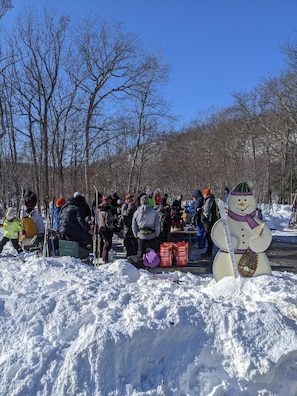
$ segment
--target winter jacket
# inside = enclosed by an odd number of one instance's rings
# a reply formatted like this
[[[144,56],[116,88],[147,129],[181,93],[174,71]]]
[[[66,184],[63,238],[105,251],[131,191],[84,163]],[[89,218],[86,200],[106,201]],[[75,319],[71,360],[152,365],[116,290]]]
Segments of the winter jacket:
[[[187,210],[188,210],[188,214],[189,213],[193,216],[195,215],[195,211],[196,201],[193,200],[189,206]]]
[[[84,203],[80,200],[76,198],[70,198],[66,203],[61,209],[59,216],[60,225],[59,232],[64,235],[68,236],[74,240],[80,240],[80,237],[84,237],[82,234],[86,233],[90,230],[90,226],[85,220],[86,215],[85,210]]]
[[[112,208],[110,205],[104,204],[100,204],[98,207],[98,223],[99,231],[106,231],[110,230],[111,231],[113,230],[112,223]]]
[[[45,229],[44,222],[42,218],[38,212],[34,211],[32,211],[29,217],[32,218],[35,224],[36,228],[37,234],[43,234],[45,233]]]
[[[155,206],[155,202],[153,197],[149,196],[148,199],[148,206],[153,207]]]
[[[129,202],[129,203],[125,201],[122,206],[121,209],[121,217],[123,228],[123,236],[125,237],[129,236],[133,236],[132,225],[133,214],[135,213],[136,209],[136,204],[133,202]]]
[[[85,217],[84,218],[86,221],[91,219],[91,210],[87,202],[86,201],[85,197],[81,195],[78,195],[76,198],[82,205],[84,209],[85,213]]]
[[[204,203],[202,209],[202,214],[201,219],[203,223],[208,223],[213,224],[217,219],[216,208],[216,204],[215,199],[213,193],[205,198]]]
[[[18,239],[19,235],[19,232],[23,231],[23,228],[18,218],[16,218],[12,221],[5,220],[3,224],[4,232],[3,236],[9,239]]]
[[[158,212],[151,207],[147,205],[141,205],[136,211],[133,216],[132,223],[132,227],[133,235],[137,238],[148,240],[155,239],[153,238],[159,237],[160,233],[160,221],[159,217]]]
[[[172,206],[171,204],[172,209],[177,209],[175,210],[181,211],[182,207],[182,200],[180,199],[175,199],[172,204]]]
[[[204,200],[203,197],[201,190],[197,189],[195,189],[191,196],[195,198],[194,211],[193,215],[194,217],[194,223],[198,223],[201,219],[201,209],[203,205]]]
[[[61,207],[55,206],[53,209],[53,226],[54,230],[59,231],[60,223],[59,219],[59,215],[61,210]]]

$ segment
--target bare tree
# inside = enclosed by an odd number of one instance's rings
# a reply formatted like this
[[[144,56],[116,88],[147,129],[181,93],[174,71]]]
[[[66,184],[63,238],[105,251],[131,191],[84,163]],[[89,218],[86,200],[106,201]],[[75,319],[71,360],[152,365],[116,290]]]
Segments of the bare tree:
[[[126,96],[131,84],[131,78],[136,60],[137,50],[137,44],[133,35],[124,33],[119,25],[112,24],[95,17],[83,20],[82,25],[78,27],[74,38],[74,47],[72,67],[67,69],[70,78],[78,85],[84,99],[84,104],[81,109],[84,119],[84,148],[85,190],[89,191],[89,177],[88,172],[92,156],[103,146],[120,132],[114,129],[114,121],[118,114],[119,101]]]
[[[11,76],[11,83],[14,87],[16,103],[19,115],[25,127],[25,132],[21,131],[29,140],[35,167],[35,180],[39,180],[44,184],[36,186],[42,188],[42,193],[45,198],[49,195],[49,146],[51,126],[49,122],[50,110],[59,76],[59,70],[61,66],[61,55],[65,38],[65,33],[68,27],[69,19],[63,16],[58,18],[54,12],[45,10],[42,16],[30,9],[28,13],[19,17],[11,44],[13,55],[15,60]],[[38,173],[42,171],[42,178]]]
[[[160,119],[166,119],[169,115],[168,110],[164,103],[160,94],[157,89],[168,80],[168,67],[162,64],[156,56],[149,56],[144,59],[135,75],[135,87],[132,93],[134,100],[132,104],[132,108],[135,115],[134,143],[128,182],[128,192],[133,188],[135,190],[140,188],[139,183],[133,186],[133,178],[140,179],[135,173],[136,169],[140,172],[143,167],[143,160],[145,160],[145,151],[148,143],[155,141],[160,131],[161,124]]]
[[[0,19],[2,18],[9,9],[13,8],[13,4],[12,6],[11,0],[0,0]]]

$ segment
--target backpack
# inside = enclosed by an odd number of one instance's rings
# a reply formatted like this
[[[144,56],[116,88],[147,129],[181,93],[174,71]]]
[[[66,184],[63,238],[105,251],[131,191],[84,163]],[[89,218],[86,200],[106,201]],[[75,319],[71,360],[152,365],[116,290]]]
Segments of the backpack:
[[[215,200],[213,200],[212,204],[211,204],[209,220],[210,223],[214,223],[218,220],[220,216],[219,215],[219,209],[217,204]]]
[[[26,238],[31,238],[37,234],[36,226],[34,221],[32,218],[26,217],[21,220],[21,223],[26,233]]]
[[[150,250],[150,251],[144,254],[143,257],[143,265],[147,267],[154,268],[159,266],[160,264],[160,257],[158,253],[154,250]]]
[[[216,200],[213,204],[212,212],[213,214],[213,222],[215,222],[220,218],[219,209],[218,204],[217,206]]]

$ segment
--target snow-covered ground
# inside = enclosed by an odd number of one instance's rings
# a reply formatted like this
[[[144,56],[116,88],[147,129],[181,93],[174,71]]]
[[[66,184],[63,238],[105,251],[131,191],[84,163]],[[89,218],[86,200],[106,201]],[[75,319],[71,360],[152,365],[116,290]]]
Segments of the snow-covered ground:
[[[0,394],[4,396],[45,395],[68,396],[80,395],[121,396],[151,395],[178,396],[190,395],[197,396],[278,395],[297,396],[297,275],[283,272],[252,278],[225,278],[216,284],[211,275],[197,275],[179,272],[155,275],[144,270],[137,270],[122,258],[96,269],[70,257],[52,258],[27,257],[24,262],[14,258],[0,256],[0,307],[1,317]],[[291,206],[281,206],[272,211],[263,210],[265,222],[274,230],[274,235],[296,243],[297,230],[287,228],[291,210]],[[12,247],[8,243],[2,253],[13,252]],[[171,280],[181,280],[179,284]]]

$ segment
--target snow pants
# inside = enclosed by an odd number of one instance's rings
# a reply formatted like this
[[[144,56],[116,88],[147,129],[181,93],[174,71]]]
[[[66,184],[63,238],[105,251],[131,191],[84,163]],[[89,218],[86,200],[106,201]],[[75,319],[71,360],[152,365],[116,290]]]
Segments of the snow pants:
[[[17,251],[19,253],[23,251],[23,250],[19,244],[18,241],[18,239],[10,239],[6,237],[3,237],[0,243],[0,255],[3,249],[3,248],[9,240],[10,240],[13,246]]]

